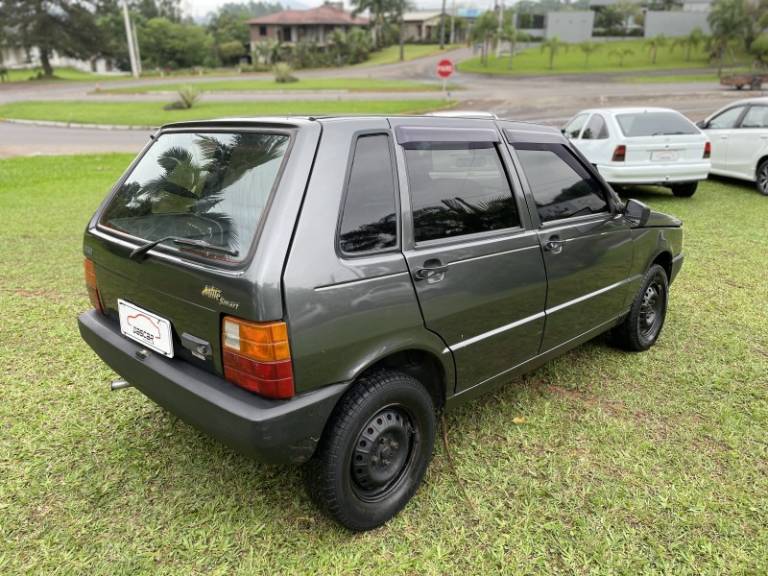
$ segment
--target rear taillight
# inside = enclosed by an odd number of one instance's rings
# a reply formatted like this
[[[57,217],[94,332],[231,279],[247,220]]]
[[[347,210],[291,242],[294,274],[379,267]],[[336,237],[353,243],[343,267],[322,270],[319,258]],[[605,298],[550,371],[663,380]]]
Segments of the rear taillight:
[[[618,145],[615,149],[613,154],[612,161],[617,162],[624,162],[626,159],[626,145]]]
[[[284,399],[294,396],[294,385],[291,358],[287,330],[287,325],[283,322],[255,323],[229,316],[225,316],[222,323],[222,342],[224,375],[227,380],[243,388],[266,397]]]
[[[103,310],[98,289],[97,287],[96,276],[94,264],[91,260],[86,258],[84,261],[85,282],[91,305],[102,314]]]
[[[704,159],[710,159],[712,149],[711,142],[707,141],[705,144],[703,156]]]

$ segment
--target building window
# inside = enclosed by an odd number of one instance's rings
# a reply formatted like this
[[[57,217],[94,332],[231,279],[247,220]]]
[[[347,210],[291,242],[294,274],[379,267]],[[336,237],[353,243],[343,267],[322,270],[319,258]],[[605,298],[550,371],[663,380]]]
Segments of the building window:
[[[267,26],[262,25],[262,26],[259,27],[259,32],[260,36],[267,36]]]

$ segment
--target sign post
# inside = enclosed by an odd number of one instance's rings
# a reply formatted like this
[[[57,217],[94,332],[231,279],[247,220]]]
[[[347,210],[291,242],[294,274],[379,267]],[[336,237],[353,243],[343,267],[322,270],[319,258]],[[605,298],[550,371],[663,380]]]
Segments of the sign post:
[[[443,79],[443,91],[447,98],[447,81],[450,76],[454,73],[455,68],[453,62],[449,59],[446,58],[439,61],[437,65],[436,72],[439,78]]]

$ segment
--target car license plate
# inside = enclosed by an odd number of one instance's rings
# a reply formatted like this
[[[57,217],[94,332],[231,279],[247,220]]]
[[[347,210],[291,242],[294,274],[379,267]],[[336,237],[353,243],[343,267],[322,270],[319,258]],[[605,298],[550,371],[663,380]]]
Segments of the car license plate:
[[[118,298],[118,303],[120,326],[122,334],[161,354],[170,358],[173,357],[173,345],[171,323],[167,320]]]
[[[658,151],[653,151],[651,154],[651,161],[674,161],[678,160],[678,152],[675,150],[660,150]]]

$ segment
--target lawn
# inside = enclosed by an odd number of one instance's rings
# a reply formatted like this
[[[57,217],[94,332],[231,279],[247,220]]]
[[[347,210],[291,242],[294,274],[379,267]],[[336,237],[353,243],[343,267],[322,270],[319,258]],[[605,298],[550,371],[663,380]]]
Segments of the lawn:
[[[701,68],[711,66],[708,55],[703,46],[692,51],[691,60],[687,61],[684,49],[670,45],[658,48],[657,63],[653,65],[650,49],[642,40],[603,42],[597,52],[592,54],[587,65],[584,54],[577,45],[569,45],[559,51],[554,60],[554,69],[549,68],[549,51],[542,51],[540,46],[534,46],[525,50],[514,56],[510,69],[509,56],[496,57],[490,55],[487,67],[482,65],[479,57],[459,62],[459,71],[489,74],[511,75],[576,74],[603,72],[623,72],[627,71]],[[616,51],[628,50],[632,53],[625,55],[622,67]]]
[[[125,155],[24,158],[0,161],[0,211],[6,224],[0,230],[0,352],[5,366],[0,374],[0,574],[44,574],[487,574],[766,574],[768,568],[768,313],[766,200],[745,184],[706,183],[691,200],[673,198],[668,192],[642,191],[637,197],[685,219],[687,261],[671,292],[670,314],[658,345],[644,354],[621,353],[598,339],[446,417],[455,472],[440,445],[425,482],[410,505],[386,527],[363,535],[348,534],[318,514],[308,503],[297,469],[269,467],[242,457],[192,429],[133,390],[110,394],[106,386],[114,376],[78,337],[75,316],[88,307],[82,276],[81,234],[89,217],[131,158]],[[459,482],[464,482],[473,504],[466,501]]]
[[[271,79],[255,80],[235,80],[200,82],[192,84],[182,82],[107,89],[98,90],[103,93],[139,93],[162,92],[175,92],[187,86],[191,86],[200,91],[205,92],[254,91],[321,91],[326,90],[356,92],[405,92],[436,91],[441,90],[442,86],[436,83],[429,83],[399,80],[390,80],[367,78],[305,78],[293,83],[278,83]]]
[[[54,78],[43,78],[39,81],[55,81],[59,80],[78,81],[89,81],[104,80],[125,79],[126,75],[105,75],[82,71],[77,69],[63,67],[65,68],[54,68]],[[8,82],[23,82],[35,79],[41,69],[27,69],[23,70],[17,69],[10,69],[8,72]]]
[[[416,114],[453,106],[453,101],[433,99],[418,100],[370,100],[286,101],[219,102],[202,102],[187,110],[164,110],[161,102],[134,102],[40,101],[16,102],[0,106],[0,118],[54,121],[72,123],[147,126],[158,126],[171,122],[222,117],[238,117],[268,115],[394,114]]]
[[[360,67],[399,63],[399,45],[392,45],[381,50],[371,53],[369,59],[362,63],[354,65]],[[409,61],[428,56],[439,54],[441,51],[439,45],[435,44],[405,44],[405,61]],[[447,45],[443,51],[453,50],[461,45]]]

